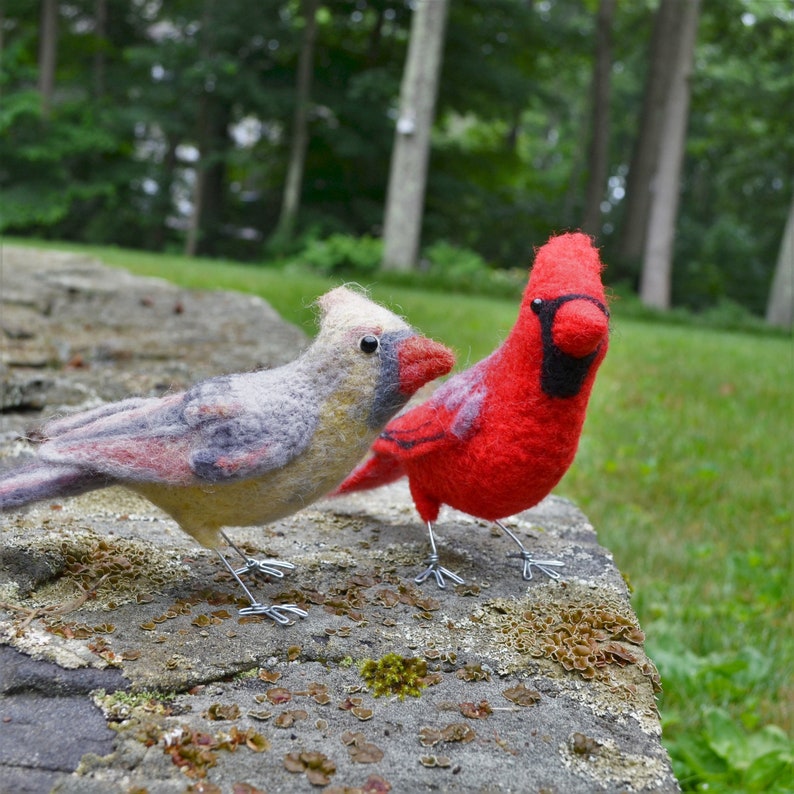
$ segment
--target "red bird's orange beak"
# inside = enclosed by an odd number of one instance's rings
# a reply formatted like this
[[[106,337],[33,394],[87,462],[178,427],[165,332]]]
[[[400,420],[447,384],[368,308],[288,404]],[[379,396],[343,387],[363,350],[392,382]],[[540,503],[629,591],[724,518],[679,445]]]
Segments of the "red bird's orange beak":
[[[412,336],[399,343],[397,352],[399,365],[400,392],[406,396],[411,396],[423,385],[437,378],[450,372],[455,362],[454,354],[445,346],[421,336]]]

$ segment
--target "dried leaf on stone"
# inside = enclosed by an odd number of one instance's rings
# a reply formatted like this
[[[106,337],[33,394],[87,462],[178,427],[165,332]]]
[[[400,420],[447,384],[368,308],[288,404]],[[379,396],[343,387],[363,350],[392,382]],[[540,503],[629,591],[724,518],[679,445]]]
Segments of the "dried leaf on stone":
[[[452,723],[443,728],[441,732],[442,740],[446,742],[458,742],[467,743],[472,741],[476,735],[474,730],[469,726],[464,723]]]
[[[292,696],[291,692],[287,689],[282,687],[274,687],[267,691],[266,696],[269,701],[275,705],[283,704],[288,702],[291,700]]]
[[[186,794],[222,794],[222,789],[218,786],[210,782],[203,780],[201,780],[189,786],[186,790]]]
[[[439,767],[443,768],[451,766],[451,760],[446,756],[441,756],[429,755],[427,756],[420,756],[419,760],[422,765],[429,768]]]
[[[384,754],[382,750],[374,744],[367,742],[365,734],[361,732],[345,731],[340,738],[347,747],[351,760],[355,763],[377,763],[382,759]]]
[[[273,715],[273,711],[257,710],[249,710],[246,715],[251,718],[256,720],[263,721],[270,719]]]
[[[383,759],[384,753],[379,747],[372,743],[367,742],[360,744],[352,745],[348,747],[350,758],[353,763],[378,763]]]
[[[540,693],[527,687],[522,683],[516,684],[516,686],[503,691],[503,696],[507,699],[521,706],[528,706],[536,704],[541,698]]]
[[[431,747],[442,741],[441,731],[433,727],[422,727],[419,732],[419,739],[421,744],[426,747]]]
[[[246,734],[246,746],[251,750],[258,753],[263,752],[271,748],[270,742],[261,734],[250,729]]]
[[[285,710],[276,717],[273,723],[277,728],[288,728],[293,726],[296,722],[304,720],[308,718],[308,713],[301,709]]]
[[[284,757],[284,764],[286,769],[291,772],[305,772],[310,783],[317,786],[326,785],[330,782],[330,776],[336,772],[335,763],[321,752],[291,752]]]
[[[378,775],[370,775],[367,779],[362,787],[364,794],[388,794],[392,787],[390,783],[382,777]]]
[[[473,719],[484,719],[494,712],[488,701],[483,699],[479,703],[475,704],[474,702],[462,702],[459,706],[462,716]]]
[[[208,720],[235,720],[239,718],[241,713],[239,707],[233,703],[229,704],[213,703],[208,709],[205,715]]]
[[[264,794],[266,793],[250,784],[243,782],[235,782],[232,787],[232,794]]]
[[[456,672],[456,677],[466,681],[478,681],[482,680],[491,681],[491,676],[489,671],[483,669],[481,663],[470,663],[467,664]]]

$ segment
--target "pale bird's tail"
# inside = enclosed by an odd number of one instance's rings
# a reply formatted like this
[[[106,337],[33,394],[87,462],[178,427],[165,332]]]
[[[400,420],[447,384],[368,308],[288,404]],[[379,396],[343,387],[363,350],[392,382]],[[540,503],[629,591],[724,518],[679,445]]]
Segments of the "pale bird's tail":
[[[25,505],[43,500],[74,496],[109,484],[105,478],[76,466],[50,464],[39,462],[35,462],[0,474],[0,512],[17,509]]]

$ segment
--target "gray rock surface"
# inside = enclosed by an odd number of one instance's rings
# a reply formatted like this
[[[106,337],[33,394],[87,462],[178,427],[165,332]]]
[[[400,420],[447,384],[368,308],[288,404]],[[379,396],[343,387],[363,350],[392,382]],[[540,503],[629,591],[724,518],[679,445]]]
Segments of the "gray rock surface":
[[[305,791],[577,792],[678,791],[663,745],[654,697],[656,671],[647,656],[623,579],[584,515],[572,504],[554,496],[508,523],[539,556],[564,560],[564,579],[523,581],[509,540],[467,515],[446,511],[437,529],[442,562],[465,577],[467,585],[444,591],[412,583],[427,553],[426,539],[404,482],[375,492],[321,502],[269,527],[229,530],[248,552],[288,560],[298,567],[283,580],[251,583],[263,600],[298,601],[310,614],[286,629],[259,618],[239,619],[240,593],[213,554],[198,546],[161,512],[118,487],[0,518],[0,792],[282,792]],[[226,293],[196,293],[103,267],[78,256],[5,247],[2,272],[3,402],[0,454],[8,466],[28,453],[16,436],[44,416],[136,393],[158,394],[222,372],[277,365],[295,356],[307,339],[259,299]]]

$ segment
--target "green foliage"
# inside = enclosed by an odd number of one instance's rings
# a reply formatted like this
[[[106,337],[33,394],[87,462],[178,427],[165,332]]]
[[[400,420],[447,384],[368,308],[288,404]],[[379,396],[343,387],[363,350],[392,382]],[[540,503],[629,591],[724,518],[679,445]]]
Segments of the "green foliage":
[[[442,240],[425,247],[422,254],[421,271],[403,279],[402,283],[411,284],[417,288],[456,292],[462,294],[519,297],[526,283],[528,270],[520,269],[494,269],[476,252],[470,249],[457,246]]]
[[[794,744],[779,727],[770,724],[756,731],[744,731],[723,709],[710,709],[706,712],[703,731],[668,732],[668,749],[674,762],[675,772],[684,790],[705,790],[723,792],[769,792],[780,794],[791,791],[791,782],[794,777]]]
[[[677,237],[674,282],[676,304],[699,308],[727,297],[762,316],[790,201],[794,192],[794,141],[785,114],[767,113],[768,106],[788,107],[794,103],[794,79],[789,62],[794,36],[794,25],[778,3],[749,3],[744,0],[726,0],[709,8],[702,18],[699,36],[681,214]]]
[[[415,697],[419,697],[423,688],[427,685],[424,679],[427,674],[427,664],[425,660],[417,657],[404,657],[396,653],[388,653],[378,660],[367,659],[362,661],[359,666],[359,671],[367,686],[375,697],[384,696],[398,696],[402,701],[408,695]]]
[[[42,118],[40,110],[40,99],[34,91],[14,95],[9,101],[3,115],[3,134],[0,138],[0,160],[3,164],[3,172],[0,178],[0,230],[53,226],[66,219],[75,204],[104,199],[114,193],[110,169],[103,170],[103,178],[97,178],[91,171],[92,163],[120,156],[124,146],[103,124],[102,114],[98,119],[79,106],[63,106],[49,118]]]
[[[453,278],[470,276],[487,269],[487,264],[483,258],[474,251],[456,246],[442,240],[427,247],[424,251],[424,257],[430,269]]]
[[[17,233],[160,250],[184,247],[197,172],[190,154],[199,152],[204,191],[197,243],[199,253],[256,262],[264,252],[286,254],[306,245],[302,240],[338,234],[372,238],[381,228],[399,91],[411,21],[411,4],[399,0],[322,3],[318,17],[305,170],[296,242],[275,239],[291,141],[297,66],[306,23],[296,0],[133,3],[108,0],[106,29],[98,30],[92,2],[60,3],[56,88],[51,118],[42,119],[36,90],[38,20],[25,3],[13,0],[5,4],[0,113],[0,225]],[[460,289],[508,295],[513,281],[499,286],[489,270],[526,271],[533,249],[553,232],[580,226],[588,168],[587,151],[596,1],[519,3],[514,0],[455,0],[450,8],[423,224],[425,251],[444,244],[481,256],[490,266],[457,274]],[[786,114],[767,110],[794,104],[794,78],[789,62],[794,25],[780,4],[754,0],[727,0],[703,4],[675,255],[674,304],[699,312],[731,301],[762,315],[792,191],[794,139]],[[638,123],[655,3],[619,3],[615,14],[610,180],[600,240],[611,263],[626,201],[621,194]],[[361,244],[351,244],[337,264],[334,252],[312,251],[318,272],[374,274]],[[637,263],[614,263],[607,278],[636,278]],[[443,264],[425,271],[430,286],[439,287],[448,275]]]
[[[365,235],[360,237],[344,234],[333,234],[323,239],[311,237],[299,251],[285,259],[287,273],[294,274],[308,271],[323,276],[333,276],[370,283],[388,284],[425,290],[451,291],[468,294],[519,297],[527,280],[527,270],[492,269],[477,252],[440,241],[429,246],[423,251],[420,271],[380,271],[383,249],[382,240]]]
[[[308,266],[323,276],[342,274],[351,277],[371,276],[379,268],[383,251],[382,240],[369,236],[355,237],[351,235],[334,234],[322,240],[312,238],[296,258],[297,261]]]
[[[729,330],[775,337],[790,337],[790,332],[769,326],[763,319],[751,313],[748,308],[728,298],[720,298],[714,305],[695,310],[682,306],[664,312],[644,305],[627,285],[622,282],[612,286],[611,291],[614,300],[619,303],[620,313],[623,317],[668,325],[673,325],[720,330]]]

